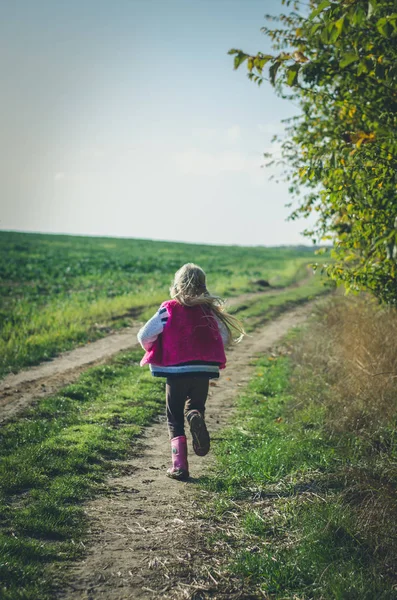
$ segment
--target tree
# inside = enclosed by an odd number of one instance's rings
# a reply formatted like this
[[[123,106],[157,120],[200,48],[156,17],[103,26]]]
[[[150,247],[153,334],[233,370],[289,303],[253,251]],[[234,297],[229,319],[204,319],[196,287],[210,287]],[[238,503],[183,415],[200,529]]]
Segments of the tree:
[[[311,0],[307,16],[299,12],[301,2],[294,2],[289,14],[266,18],[280,25],[261,29],[271,39],[275,55],[250,55],[240,50],[232,49],[235,69],[246,63],[249,78],[261,85],[265,77],[265,66],[270,82],[279,96],[293,98],[300,103],[301,115],[289,121],[282,145],[283,162],[288,165],[285,175],[290,182],[290,191],[299,202],[291,217],[306,216],[313,211],[319,213],[315,229],[305,233],[319,240],[333,240],[332,261],[324,267],[330,276],[352,290],[370,290],[382,301],[397,305],[397,19],[396,0]],[[285,6],[292,6],[292,1],[285,1]]]

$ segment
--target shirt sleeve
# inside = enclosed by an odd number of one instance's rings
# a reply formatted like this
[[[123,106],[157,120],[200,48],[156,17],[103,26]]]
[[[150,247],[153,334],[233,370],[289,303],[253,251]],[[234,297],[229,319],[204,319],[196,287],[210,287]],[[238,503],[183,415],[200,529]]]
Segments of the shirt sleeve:
[[[157,338],[161,334],[168,319],[169,315],[168,311],[166,307],[161,307],[153,316],[139,331],[137,335],[138,340],[140,344],[145,351],[150,350]]]

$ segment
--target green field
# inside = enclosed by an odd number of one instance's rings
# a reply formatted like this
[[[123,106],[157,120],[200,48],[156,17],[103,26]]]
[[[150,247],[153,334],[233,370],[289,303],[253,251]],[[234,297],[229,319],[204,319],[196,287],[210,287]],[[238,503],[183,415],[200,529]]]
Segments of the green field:
[[[255,280],[267,279],[273,287],[287,286],[307,277],[306,265],[314,261],[314,249],[303,247],[281,247],[277,248],[199,245],[141,240],[0,232],[0,375],[49,359],[59,352],[102,336],[109,330],[129,325],[138,318],[142,320],[150,316],[156,306],[168,296],[168,290],[174,273],[185,262],[196,262],[207,271],[209,290],[227,297],[260,289]],[[313,289],[299,292],[302,298],[319,292],[319,283]],[[280,298],[275,301],[277,305],[283,302]],[[257,310],[264,312],[258,304]]]

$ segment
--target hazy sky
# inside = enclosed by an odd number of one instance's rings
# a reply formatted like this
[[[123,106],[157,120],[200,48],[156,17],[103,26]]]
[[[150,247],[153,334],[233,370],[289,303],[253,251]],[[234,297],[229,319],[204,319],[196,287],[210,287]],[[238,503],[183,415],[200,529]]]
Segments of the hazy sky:
[[[304,222],[286,223],[288,195],[287,183],[268,182],[270,171],[262,168],[263,152],[271,150],[270,138],[281,129],[280,120],[297,112],[296,107],[276,97],[269,83],[259,88],[248,80],[244,70],[235,72],[228,51],[233,46],[251,52],[270,50],[267,40],[260,31],[266,13],[281,13],[281,0],[57,0],[4,0],[1,6],[0,43],[1,92],[0,101],[0,229],[121,236],[199,242],[267,245],[309,243],[298,234],[308,225]]]

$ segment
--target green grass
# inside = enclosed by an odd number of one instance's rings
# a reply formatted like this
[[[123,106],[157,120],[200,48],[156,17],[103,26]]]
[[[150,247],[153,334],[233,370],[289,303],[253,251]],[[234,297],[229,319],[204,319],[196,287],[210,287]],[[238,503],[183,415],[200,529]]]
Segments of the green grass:
[[[254,282],[259,279],[267,279],[275,287],[289,285],[307,276],[305,265],[314,261],[314,250],[302,247],[278,248],[199,245],[142,240],[50,235],[0,232],[0,376],[50,358],[59,352],[102,336],[108,327],[114,328],[129,325],[139,315],[142,320],[148,318],[161,301],[168,297],[168,290],[175,271],[185,262],[196,262],[207,271],[209,289],[226,297],[259,289]]]
[[[205,507],[201,516],[207,520],[212,544],[221,548],[226,545],[229,557],[222,574],[224,582],[234,581],[239,594],[243,590],[250,598],[293,599],[392,599],[397,597],[395,570],[396,557],[372,539],[363,523],[362,504],[356,497],[361,495],[368,499],[371,485],[373,497],[378,483],[367,478],[363,487],[358,485],[357,471],[373,472],[372,464],[384,461],[383,479],[391,498],[395,497],[397,444],[390,431],[383,431],[390,441],[387,462],[383,459],[384,451],[376,453],[365,441],[347,433],[339,435],[331,434],[327,427],[326,412],[319,401],[295,406],[289,382],[292,368],[288,357],[270,357],[257,360],[255,375],[239,399],[236,417],[231,428],[221,433],[221,439],[216,446],[216,470],[202,481],[205,489],[212,491],[212,498]]]
[[[245,302],[241,305],[236,305],[230,308],[230,312],[243,320],[247,331],[249,332],[269,321],[277,317],[282,313],[308,301],[320,295],[328,293],[332,287],[332,283],[325,280],[319,273],[305,280],[299,287],[290,288],[282,292],[282,294],[270,292],[251,299]]]
[[[0,442],[0,597],[5,600],[51,600],[54,596],[54,589],[59,583],[62,563],[82,556],[83,547],[79,542],[85,538],[87,523],[83,503],[89,498],[106,491],[103,479],[111,472],[117,473],[117,460],[129,458],[134,450],[134,443],[145,425],[164,409],[164,384],[139,367],[140,351],[122,354],[110,364],[93,368],[84,373],[76,383],[63,389],[55,396],[43,400],[16,420],[2,427]]]

